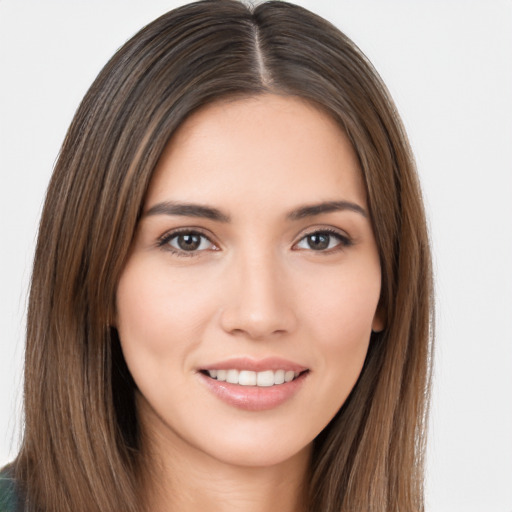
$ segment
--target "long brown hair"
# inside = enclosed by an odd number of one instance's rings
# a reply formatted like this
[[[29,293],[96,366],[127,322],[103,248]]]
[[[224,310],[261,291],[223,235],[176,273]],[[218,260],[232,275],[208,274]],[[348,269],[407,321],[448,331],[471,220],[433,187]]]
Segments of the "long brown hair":
[[[23,443],[13,468],[31,511],[136,511],[144,509],[139,493],[144,458],[134,402],[134,384],[124,362],[116,330],[108,326],[114,313],[117,283],[127,256],[153,170],[170,137],[191,112],[219,99],[270,93],[302,97],[333,117],[349,137],[358,156],[367,187],[368,201],[382,268],[382,292],[379,306],[385,315],[385,331],[373,334],[361,377],[340,411],[314,442],[308,510],[319,512],[415,512],[423,510],[423,462],[431,367],[432,290],[429,245],[420,190],[408,141],[390,96],[375,70],[357,47],[331,24],[302,8],[283,2],[268,2],[252,8],[234,0],[209,0],[174,9],[144,28],[116,53],[89,89],[68,131],[49,187],[41,221],[30,292],[25,369],[25,427]]]

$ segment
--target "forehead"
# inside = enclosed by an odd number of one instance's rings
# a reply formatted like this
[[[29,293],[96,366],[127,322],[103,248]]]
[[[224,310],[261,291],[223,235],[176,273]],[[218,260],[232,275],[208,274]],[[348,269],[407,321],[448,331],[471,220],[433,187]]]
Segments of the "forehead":
[[[164,151],[153,176],[146,202],[148,207],[155,202],[173,199],[200,202],[217,203],[225,207],[236,203],[241,199],[263,205],[273,201],[284,207],[293,208],[297,203],[344,198],[366,203],[365,189],[357,157],[345,133],[331,117],[309,103],[299,98],[267,94],[250,98],[218,102],[207,106],[191,115],[174,134]]]

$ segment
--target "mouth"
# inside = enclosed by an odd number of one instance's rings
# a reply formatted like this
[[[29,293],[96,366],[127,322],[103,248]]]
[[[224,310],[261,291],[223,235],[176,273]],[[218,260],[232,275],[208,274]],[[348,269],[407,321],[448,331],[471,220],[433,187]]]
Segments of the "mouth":
[[[289,401],[296,395],[305,384],[310,373],[310,369],[282,358],[271,357],[261,360],[254,360],[250,358],[235,358],[198,369],[197,373],[208,390],[219,399],[232,407],[249,411],[263,411],[277,408]]]
[[[298,378],[309,370],[297,371],[283,369],[258,371],[231,369],[210,369],[208,370],[201,370],[201,373],[214,380],[221,382],[225,382],[242,386],[271,387],[280,385],[291,382]]]

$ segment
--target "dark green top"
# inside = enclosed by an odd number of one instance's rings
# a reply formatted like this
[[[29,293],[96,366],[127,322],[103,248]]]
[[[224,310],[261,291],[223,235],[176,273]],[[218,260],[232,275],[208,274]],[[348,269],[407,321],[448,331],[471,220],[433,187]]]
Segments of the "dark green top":
[[[3,469],[0,473],[0,512],[19,512],[18,502],[18,498],[16,490],[16,485],[14,479],[9,476],[9,472]]]

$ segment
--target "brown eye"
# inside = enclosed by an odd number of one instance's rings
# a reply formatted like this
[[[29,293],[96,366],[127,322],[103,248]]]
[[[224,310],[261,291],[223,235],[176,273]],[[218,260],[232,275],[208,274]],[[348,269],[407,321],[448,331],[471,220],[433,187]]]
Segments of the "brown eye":
[[[307,244],[311,250],[323,250],[329,248],[330,241],[331,239],[331,235],[321,233],[323,234],[313,234],[306,237]]]
[[[200,247],[202,239],[201,235],[193,234],[181,234],[175,237],[176,244],[180,250],[191,251],[197,250]]]
[[[337,232],[325,231],[316,231],[305,236],[297,243],[296,248],[303,250],[311,250],[320,252],[338,248],[342,248],[351,245],[351,242],[349,238]]]
[[[167,246],[171,250],[177,253],[193,253],[211,249],[215,249],[214,244],[204,235],[198,232],[190,231],[182,231],[184,232],[172,233],[166,236],[160,241],[159,245],[163,247]]]

